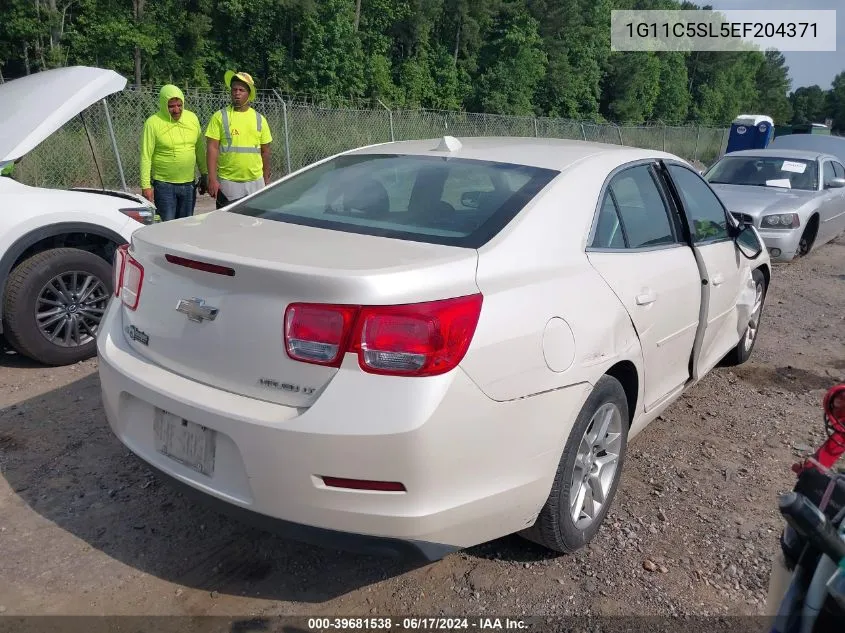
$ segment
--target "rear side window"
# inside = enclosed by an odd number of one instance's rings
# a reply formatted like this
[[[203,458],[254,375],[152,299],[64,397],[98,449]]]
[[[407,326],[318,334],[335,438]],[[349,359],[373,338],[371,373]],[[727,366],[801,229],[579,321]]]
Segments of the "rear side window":
[[[557,175],[557,171],[521,165],[465,159],[409,155],[378,155],[342,155],[261,192],[229,210],[234,213],[271,220],[349,232],[463,247],[478,248],[498,233],[541,190]]]
[[[600,248],[625,249],[625,239],[623,231],[616,207],[609,189],[605,194],[602,206],[600,211],[592,246],[595,248]]]
[[[669,216],[669,212],[648,165],[641,165],[626,169],[613,177],[609,186],[624,232],[628,248],[644,248],[672,244],[676,242]]]

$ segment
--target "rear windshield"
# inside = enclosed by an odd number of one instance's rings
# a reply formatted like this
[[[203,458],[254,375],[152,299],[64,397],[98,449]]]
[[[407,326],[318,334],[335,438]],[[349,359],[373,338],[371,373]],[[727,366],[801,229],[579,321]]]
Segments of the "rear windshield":
[[[342,231],[463,247],[478,248],[494,236],[543,188],[557,175],[557,171],[527,166],[465,159],[407,155],[342,155],[266,189],[229,209],[234,213],[271,220]]]

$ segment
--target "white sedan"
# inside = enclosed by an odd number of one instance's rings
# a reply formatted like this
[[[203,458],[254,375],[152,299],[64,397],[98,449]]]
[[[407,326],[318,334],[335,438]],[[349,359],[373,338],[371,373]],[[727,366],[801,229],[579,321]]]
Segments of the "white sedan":
[[[756,228],[738,225],[697,172],[673,154],[560,139],[446,138],[363,147],[318,162],[223,210],[139,229],[115,266],[117,298],[111,302],[97,339],[104,406],[113,431],[127,447],[174,483],[241,516],[303,541],[368,552],[402,553],[432,561],[456,550],[517,532],[553,550],[572,553],[593,539],[613,500],[629,440],[717,364],[745,362],[754,348],[771,265]]]

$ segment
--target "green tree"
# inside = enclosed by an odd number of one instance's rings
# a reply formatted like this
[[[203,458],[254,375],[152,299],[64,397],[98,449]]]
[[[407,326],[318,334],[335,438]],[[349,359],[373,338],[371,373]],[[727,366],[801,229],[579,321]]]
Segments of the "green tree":
[[[839,133],[845,133],[845,72],[841,72],[833,79],[831,91],[827,94],[827,108],[831,118],[833,119],[833,129]]]
[[[649,52],[620,52],[611,54],[605,85],[612,87],[605,90],[604,95],[606,99],[603,103],[603,111],[608,118],[617,122],[638,124],[651,119],[660,94],[660,83],[662,64],[656,54]]]
[[[474,105],[487,113],[529,115],[534,113],[533,97],[537,86],[544,77],[547,59],[538,30],[538,22],[517,2],[502,6],[486,39],[486,43],[479,54],[479,70]]]
[[[298,91],[349,98],[360,96],[364,93],[364,58],[360,40],[354,33],[354,6],[346,0],[322,0],[305,10],[300,24],[302,41],[300,56],[296,61],[296,84]]]
[[[788,75],[789,69],[783,54],[775,50],[767,50],[764,59],[757,73],[756,82],[759,95],[758,108],[761,112],[772,117],[776,123],[787,123],[792,117],[792,108],[788,97],[788,93],[791,82]]]
[[[796,124],[815,123],[822,123],[828,115],[826,99],[826,92],[821,89],[817,84],[809,87],[801,87],[791,93],[789,97],[793,113],[791,123]]]
[[[538,88],[536,99],[538,108],[549,115],[570,118],[598,119],[602,92],[601,86],[609,54],[610,12],[613,4],[612,0],[529,0],[528,4],[534,16],[540,23],[547,59],[547,67],[544,79]]]
[[[11,77],[29,74],[38,68],[33,68],[34,62],[32,58],[36,42],[42,37],[46,35],[46,26],[39,20],[39,16],[34,4],[28,0],[4,0],[2,19],[0,19],[0,78],[3,78],[3,69]]]
[[[659,93],[653,109],[653,118],[669,124],[682,124],[687,118],[691,103],[691,96],[688,90],[688,75],[686,61],[686,54],[678,52],[665,52],[657,54],[660,64]]]

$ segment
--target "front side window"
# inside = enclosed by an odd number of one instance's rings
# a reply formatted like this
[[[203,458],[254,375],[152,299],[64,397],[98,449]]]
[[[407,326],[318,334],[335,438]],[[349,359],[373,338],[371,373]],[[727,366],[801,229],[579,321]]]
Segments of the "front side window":
[[[270,220],[349,232],[463,247],[478,248],[494,236],[515,217],[517,213],[560,172],[522,165],[467,159],[409,155],[363,154],[339,156],[277,184],[232,207],[230,212]]]
[[[835,177],[836,177],[833,165],[831,161],[825,161],[823,165],[823,183],[826,188]]]
[[[694,241],[698,243],[708,241],[725,239],[729,237],[727,216],[717,196],[703,180],[695,173],[689,169],[676,165],[668,165],[668,170],[677,188],[687,215],[692,224],[692,230]]]

